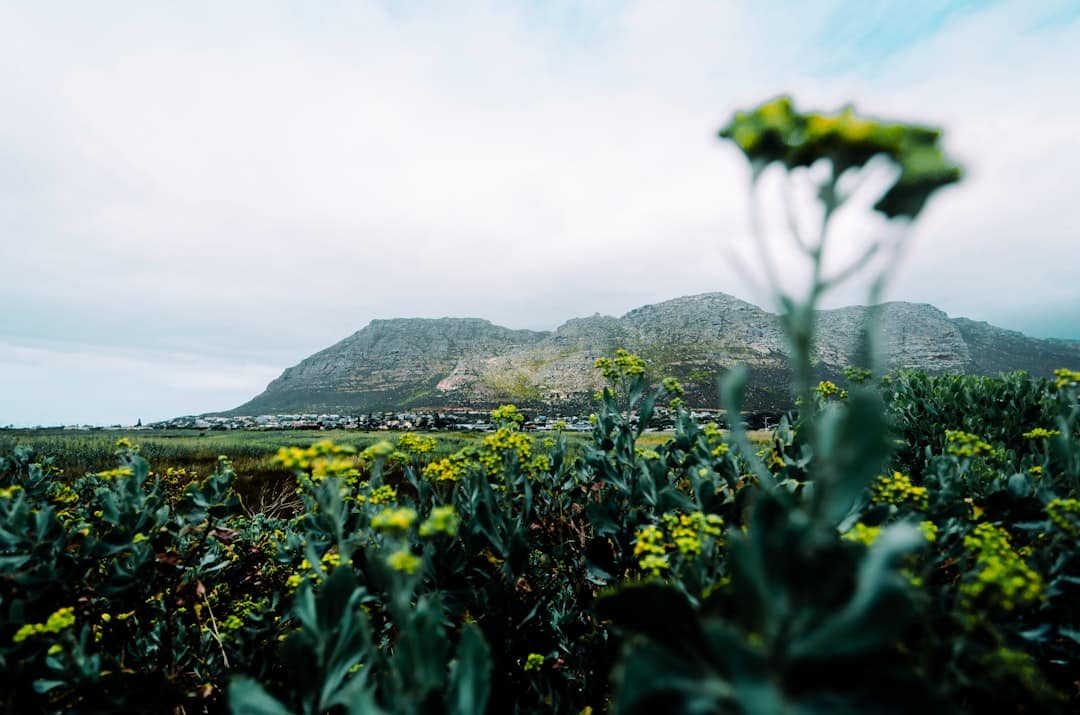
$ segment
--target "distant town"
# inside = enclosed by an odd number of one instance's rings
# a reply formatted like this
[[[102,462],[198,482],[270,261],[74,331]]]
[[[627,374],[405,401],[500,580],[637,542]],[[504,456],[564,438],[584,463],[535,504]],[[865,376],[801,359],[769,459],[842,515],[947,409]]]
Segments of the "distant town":
[[[451,412],[387,412],[352,415],[306,413],[302,414],[269,414],[253,416],[185,416],[144,424],[140,419],[135,425],[74,425],[43,427],[37,429],[61,429],[69,431],[136,430],[262,431],[281,430],[444,431],[482,432],[494,431],[495,427],[486,411],[459,410]],[[587,432],[593,428],[588,415],[557,415],[533,414],[523,411],[526,419],[521,428],[527,431],[565,430],[571,432]],[[647,427],[648,432],[674,429],[676,413],[667,407],[657,407]],[[741,415],[743,422],[751,429],[767,429],[776,425],[779,414],[756,412]],[[727,422],[724,410],[696,409],[690,413],[698,422],[714,422],[723,425]]]

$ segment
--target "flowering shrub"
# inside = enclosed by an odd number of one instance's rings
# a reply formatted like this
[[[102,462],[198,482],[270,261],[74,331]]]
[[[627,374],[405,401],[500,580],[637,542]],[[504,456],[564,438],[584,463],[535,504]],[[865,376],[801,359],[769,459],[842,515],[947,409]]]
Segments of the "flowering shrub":
[[[849,464],[843,473],[865,473],[860,490],[817,490],[798,435],[783,421],[766,453],[775,468],[755,471],[757,455],[712,424],[699,425],[682,409],[671,441],[645,448],[636,443],[652,405],[674,394],[670,381],[650,391],[644,374],[612,374],[599,403],[590,444],[572,459],[560,432],[541,440],[519,430],[514,418],[474,446],[440,458],[425,434],[397,445],[413,457],[401,473],[386,468],[392,445],[356,453],[327,443],[281,451],[295,473],[303,510],[294,518],[248,516],[235,493],[235,475],[226,460],[210,476],[178,485],[176,472],[154,479],[133,445],[120,445],[116,469],[75,478],[55,473],[49,462],[21,449],[0,464],[0,658],[13,686],[7,698],[20,710],[231,708],[236,712],[320,712],[347,701],[404,713],[426,701],[453,707],[572,712],[615,704],[629,711],[663,693],[681,703],[661,665],[672,655],[730,674],[705,643],[727,642],[726,658],[752,662],[771,647],[787,654],[786,679],[817,662],[859,664],[860,678],[917,677],[921,661],[944,675],[919,684],[930,701],[959,711],[995,701],[1005,687],[1014,701],[1052,710],[1070,703],[1069,666],[1077,656],[1078,495],[1068,487],[1069,454],[1051,449],[1066,434],[1076,449],[1075,403],[1062,401],[1055,435],[1019,438],[1027,450],[1005,449],[963,429],[941,434],[913,474]],[[997,452],[989,477],[970,480],[971,462]],[[797,515],[815,501],[839,521]],[[649,634],[655,653],[623,638],[634,630]],[[841,409],[852,410],[871,397],[862,391],[847,396]],[[1002,434],[998,425],[984,421],[982,434]],[[675,633],[706,650],[674,644]],[[818,679],[822,688],[845,688],[840,681]],[[737,692],[747,684],[717,674]],[[883,608],[857,605],[873,594]]]

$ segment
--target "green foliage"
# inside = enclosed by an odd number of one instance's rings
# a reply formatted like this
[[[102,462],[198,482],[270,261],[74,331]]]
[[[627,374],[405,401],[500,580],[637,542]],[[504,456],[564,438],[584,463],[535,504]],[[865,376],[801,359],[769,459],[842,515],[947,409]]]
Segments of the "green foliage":
[[[205,479],[169,487],[129,445],[120,447],[115,469],[70,480],[24,447],[2,461],[0,487],[0,658],[9,682],[8,709],[168,710],[179,706],[240,713],[480,711],[576,712],[613,706],[620,712],[707,708],[761,713],[786,707],[827,712],[919,707],[971,711],[1009,699],[1018,707],[1066,710],[1080,631],[1077,493],[1062,470],[1075,463],[1077,388],[1034,380],[1045,433],[1015,422],[1007,409],[974,423],[960,420],[951,443],[943,426],[923,446],[917,471],[900,472],[906,452],[889,449],[916,416],[905,387],[931,379],[906,373],[819,405],[810,443],[784,420],[763,451],[680,410],[670,440],[641,446],[645,416],[672,392],[647,390],[644,375],[615,375],[602,393],[588,447],[573,459],[560,432],[538,439],[509,426],[445,458],[423,435],[358,451],[329,443],[281,450],[278,459],[294,470],[302,510],[291,520],[246,515],[235,492],[236,475],[227,461]],[[969,377],[969,391],[1006,389],[1000,384]],[[927,399],[922,421],[950,407]],[[1009,375],[999,381],[1023,392],[1031,387]],[[410,455],[402,467],[386,468],[401,449]]]

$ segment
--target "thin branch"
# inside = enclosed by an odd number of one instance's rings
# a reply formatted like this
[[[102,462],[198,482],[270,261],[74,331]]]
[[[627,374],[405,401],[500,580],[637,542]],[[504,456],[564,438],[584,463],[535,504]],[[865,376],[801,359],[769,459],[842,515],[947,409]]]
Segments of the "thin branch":
[[[881,245],[880,241],[874,241],[860,257],[844,269],[832,277],[823,280],[823,291],[847,280],[864,268],[872,259],[876,254]]]
[[[910,222],[905,222],[891,241],[877,241],[876,246],[887,245],[889,255],[881,272],[871,284],[867,300],[871,306],[864,329],[866,357],[873,373],[880,374],[884,366],[881,361],[881,354],[877,346],[880,339],[879,303],[886,286],[896,272],[904,250],[910,242]]]
[[[867,182],[870,174],[864,166],[854,173],[855,178],[853,186],[848,191],[844,192],[840,198],[840,204],[842,204],[854,196]]]
[[[766,237],[761,224],[760,207],[756,192],[757,182],[753,181],[750,186],[749,194],[751,231],[754,236],[754,242],[757,247],[758,256],[762,263],[771,292],[775,295],[781,294],[778,275],[767,246]]]
[[[834,173],[834,168],[830,162],[828,180],[819,187],[819,198],[823,205],[823,211],[820,231],[817,245],[809,254],[813,264],[811,287],[807,302],[808,311],[812,312],[825,287],[822,282],[822,269],[825,250],[829,236],[829,225],[834,213],[842,204],[838,199],[836,192],[837,178]]]
[[[809,244],[805,239],[799,226],[795,215],[791,187],[791,176],[785,173],[782,185],[783,187],[782,194],[785,210],[785,214],[789,231],[797,246],[803,253],[810,254],[812,250]]]
[[[221,637],[218,628],[216,620],[213,613],[212,608],[204,590],[202,594],[205,604],[210,615],[212,630],[212,634],[220,649],[225,667],[230,668],[229,660],[225,651]]]

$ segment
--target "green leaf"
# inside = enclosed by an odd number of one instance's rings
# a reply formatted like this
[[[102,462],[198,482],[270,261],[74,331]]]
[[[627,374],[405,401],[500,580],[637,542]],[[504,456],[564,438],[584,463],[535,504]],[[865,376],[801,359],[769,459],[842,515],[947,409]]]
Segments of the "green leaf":
[[[481,631],[475,624],[469,623],[463,629],[455,656],[455,662],[452,668],[447,698],[447,711],[452,715],[471,715],[485,712],[490,693],[490,683],[492,664],[490,651]]]
[[[883,401],[876,391],[852,388],[848,401],[830,404],[819,419],[815,433],[815,460],[813,474],[816,480],[814,493],[816,513],[830,523],[838,523],[851,509],[875,476],[881,474],[892,447],[889,437]]]
[[[275,698],[264,690],[261,685],[251,678],[240,676],[232,680],[229,690],[229,707],[231,715],[292,715],[291,711]]]
[[[855,591],[846,605],[836,615],[831,615],[817,628],[792,642],[789,652],[793,659],[820,659],[850,657],[863,652],[877,650],[893,642],[907,625],[912,612],[908,585],[898,571],[898,564],[902,557],[923,546],[925,541],[918,529],[908,524],[897,524],[884,529],[867,551],[859,567]]]

